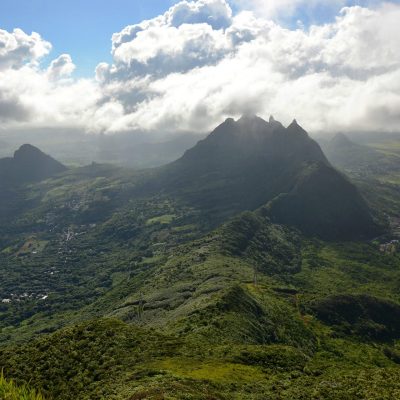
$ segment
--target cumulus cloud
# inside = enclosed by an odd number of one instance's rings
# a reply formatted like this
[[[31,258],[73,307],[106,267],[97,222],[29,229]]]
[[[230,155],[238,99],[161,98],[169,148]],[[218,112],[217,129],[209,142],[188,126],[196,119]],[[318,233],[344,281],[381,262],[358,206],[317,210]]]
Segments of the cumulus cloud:
[[[232,11],[228,3],[224,0],[206,0],[190,1],[184,0],[171,7],[165,14],[150,20],[143,21],[142,23],[128,26],[118,33],[115,33],[112,38],[113,46],[113,50],[121,46],[125,43],[128,43],[135,39],[138,33],[149,29],[153,27],[168,26],[178,27],[184,24],[200,24],[205,23],[209,25],[214,29],[222,29],[230,26],[232,15]]]
[[[16,29],[12,32],[8,32],[4,30],[0,29],[0,70],[4,70],[9,68],[18,69],[26,63],[36,64],[40,58],[48,54],[51,49],[51,44],[41,38],[39,34],[34,32],[30,35],[27,34],[20,29]]]
[[[19,120],[20,121],[26,121],[28,118],[29,120],[30,112],[29,108],[23,105],[20,101],[18,97],[11,93],[0,92],[0,121],[5,124],[6,122]]]
[[[346,0],[233,0],[233,3],[243,9],[253,11],[258,15],[265,18],[284,18],[293,16],[300,8],[305,13],[313,13],[311,12],[320,6],[326,8],[339,9],[346,4]]]
[[[389,100],[395,105],[400,95],[396,84],[391,86],[384,84],[394,78],[400,67],[400,44],[395,33],[400,12],[400,7],[393,4],[385,4],[377,8],[349,7],[343,8],[333,23],[312,26],[308,29],[288,29],[268,19],[259,17],[253,12],[243,12],[230,17],[229,24],[217,29],[200,19],[197,23],[172,25],[174,8],[168,11],[165,15],[144,23],[138,32],[138,26],[129,27],[113,37],[114,65],[100,64],[97,70],[104,91],[123,106],[124,115],[113,122],[109,129],[113,131],[139,127],[158,130],[207,130],[223,117],[251,111],[266,115],[272,111],[288,123],[295,115],[307,128],[315,130],[352,129],[399,129],[397,117],[382,104]],[[377,113],[385,114],[384,123],[378,127]],[[293,1],[289,3],[294,7],[301,2]],[[227,7],[227,2],[220,0],[221,6]]]
[[[232,22],[232,11],[226,0],[208,0],[188,1],[184,0],[178,3],[172,7],[163,15],[136,25],[130,25],[112,36],[112,53],[114,60],[114,66],[108,66],[104,63],[99,64],[96,76],[102,78],[106,76],[119,78],[143,75],[167,75],[173,72],[184,72],[194,68],[217,62],[225,56],[229,44],[223,30],[230,27]]]
[[[219,29],[228,27],[230,23],[232,14],[231,9],[226,1],[216,0],[201,0],[194,2],[182,1],[171,8],[165,15],[167,22],[173,26],[179,26],[183,24],[190,24],[207,23],[214,29]]]
[[[12,63],[3,63],[0,72],[0,119],[3,129],[11,129],[15,127],[58,126],[77,126],[87,130],[93,114],[93,109],[101,97],[98,86],[92,79],[70,80],[64,80],[75,68],[70,56],[65,54],[52,61],[47,69],[40,67],[40,60],[51,47],[44,42],[40,45],[28,40],[31,45],[30,49],[23,45],[24,51],[15,52],[15,46],[8,46],[11,56],[3,51],[3,59],[8,60],[13,59]],[[21,32],[20,37],[32,37],[36,39],[40,36],[33,34],[29,36]],[[17,52],[21,57],[14,57]]]
[[[74,126],[89,130],[92,116],[97,103],[101,98],[98,85],[91,79],[72,80],[68,78],[75,68],[70,55],[64,53],[51,62],[47,69],[41,66],[42,59],[50,53],[52,46],[37,33],[28,34],[19,29],[14,29],[13,33],[0,29],[0,119],[3,129],[11,129],[18,127],[55,126]]]
[[[16,40],[4,50],[6,41],[0,38],[0,107],[4,103],[3,119],[14,123],[79,126],[91,132],[109,133],[134,130],[169,133],[178,131],[207,131],[224,118],[254,112],[266,117],[271,113],[286,123],[296,117],[306,129],[313,131],[352,130],[400,130],[400,43],[397,38],[400,5],[383,3],[376,7],[344,7],[332,23],[310,25],[307,29],[290,29],[270,18],[286,3],[289,12],[306,3],[301,0],[261,2],[252,1],[248,9],[234,15],[226,0],[184,0],[169,9],[163,15],[126,28],[112,36],[112,64],[99,63],[94,79],[67,79],[74,69],[71,56],[64,54],[52,61],[48,68],[40,68],[38,62],[50,49],[50,45],[38,36],[19,32],[20,41],[24,56],[16,57]],[[272,11],[254,11],[268,3]],[[2,31],[5,38],[16,34]],[[307,4],[318,5],[318,0],[312,0]],[[338,8],[342,1],[332,1]]]
[[[47,73],[50,79],[52,80],[70,76],[76,67],[72,60],[71,56],[68,54],[62,54],[56,59],[51,62],[47,70]]]

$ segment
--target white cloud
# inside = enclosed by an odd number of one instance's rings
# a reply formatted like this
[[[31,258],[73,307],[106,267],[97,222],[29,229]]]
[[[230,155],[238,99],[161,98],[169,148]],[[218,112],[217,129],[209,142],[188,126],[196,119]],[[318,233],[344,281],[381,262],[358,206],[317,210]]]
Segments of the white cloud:
[[[63,55],[50,63],[49,69],[41,69],[38,65],[35,58],[27,59],[18,68],[14,66],[0,71],[0,118],[3,128],[47,126],[45,127],[76,126],[84,129],[88,126],[97,103],[102,97],[98,87],[92,79],[70,80],[63,80],[74,68],[70,55]]]
[[[69,54],[63,54],[51,62],[47,69],[40,68],[40,60],[51,52],[51,44],[45,40],[37,33],[27,34],[20,29],[15,29],[12,33],[0,29],[0,118],[3,128],[11,129],[20,126],[32,127],[37,126],[57,126],[71,124],[86,126],[85,122],[86,114],[94,105],[96,100],[99,96],[98,88],[91,80],[67,81],[59,80],[69,76],[75,67]]]
[[[334,10],[339,9],[346,4],[346,0],[232,0],[233,3],[245,10],[251,10],[261,17],[266,18],[282,18],[291,17],[296,14],[299,9],[301,9],[303,13],[311,15],[313,10],[317,7],[322,6],[325,10],[328,8]]]
[[[291,30],[246,11],[232,18],[229,26],[221,31],[204,24],[183,25],[177,28],[169,25],[165,16],[146,22],[147,27],[122,45],[114,46],[114,66],[101,65],[103,91],[112,88],[112,97],[121,103],[126,111],[119,120],[113,120],[110,131],[142,128],[168,131],[209,129],[225,116],[238,115],[249,110],[267,115],[271,111],[287,122],[295,116],[308,128],[313,130],[336,129],[399,129],[395,108],[387,109],[385,98],[395,104],[400,94],[395,85],[382,87],[383,83],[396,77],[392,74],[400,69],[400,48],[395,32],[400,15],[400,6],[386,4],[377,9],[357,7],[344,8],[333,23],[313,26],[307,31],[301,29]],[[377,112],[385,114],[385,124],[378,126]],[[208,38],[206,52],[203,44],[205,31]],[[379,93],[380,100],[378,106],[376,97]]]
[[[173,6],[165,15],[167,23],[173,26],[179,26],[183,24],[196,24],[207,23],[214,29],[222,29],[227,27],[230,25],[232,14],[231,8],[225,0],[199,0],[197,1],[182,1]]]
[[[0,32],[0,90],[0,120],[9,126],[28,125],[65,126],[69,125],[81,127],[91,132],[114,132],[136,130],[164,132],[209,130],[224,118],[252,111],[266,117],[271,113],[286,123],[296,117],[305,128],[312,131],[364,129],[369,130],[400,130],[400,43],[397,38],[400,5],[385,3],[376,8],[356,7],[344,8],[332,23],[312,26],[307,29],[289,29],[253,11],[244,11],[234,16],[226,0],[201,0],[197,1],[182,1],[157,18],[127,27],[112,37],[113,64],[99,63],[95,79],[67,79],[74,68],[71,56],[64,54],[53,61],[47,69],[41,68],[38,63],[41,57],[49,52],[51,46],[36,34],[28,35],[18,30],[18,41],[14,33]],[[285,3],[290,9],[304,3],[298,0],[267,3],[271,6]],[[1,47],[5,36],[15,44]],[[16,42],[22,50],[16,51]]]
[[[220,31],[213,30],[211,26],[207,24],[195,25],[184,24],[177,28],[172,26],[167,26],[153,27],[141,32],[139,32],[135,40],[124,44],[117,48],[114,53],[114,60],[118,67],[119,72],[127,68],[135,73],[135,75],[148,75],[146,74],[166,75],[172,72],[182,72],[207,64],[213,63],[220,60],[225,54],[227,45],[225,35]]]
[[[208,0],[188,1],[184,0],[178,3],[172,7],[163,15],[136,25],[129,26],[112,36],[112,52],[114,60],[114,65],[109,67],[104,63],[99,64],[97,75],[100,80],[106,77],[127,78],[132,76],[147,75],[167,75],[173,72],[184,72],[194,68],[209,64],[215,63],[224,57],[229,46],[228,39],[223,31],[232,25],[232,11],[226,0]]]
[[[40,58],[48,54],[51,49],[51,44],[41,38],[39,34],[34,32],[30,35],[27,34],[20,29],[15,29],[11,33],[4,30],[0,29],[0,70],[11,68],[19,68],[26,63],[36,64]]]
[[[26,121],[30,116],[30,112],[29,108],[20,103],[20,99],[10,91],[2,91],[0,94],[0,121],[5,122],[18,120],[21,121]]]
[[[72,60],[71,56],[68,54],[62,54],[56,59],[51,62],[47,70],[47,73],[50,79],[54,80],[57,79],[70,76],[72,74],[76,67]]]
[[[150,20],[143,21],[142,23],[125,27],[122,31],[113,35],[112,40],[114,50],[126,43],[133,41],[139,33],[155,27],[166,26],[178,27],[184,24],[201,24],[206,23],[216,30],[226,28],[230,25],[232,16],[232,11],[226,0],[206,0],[190,1],[184,0],[171,7],[165,14]]]

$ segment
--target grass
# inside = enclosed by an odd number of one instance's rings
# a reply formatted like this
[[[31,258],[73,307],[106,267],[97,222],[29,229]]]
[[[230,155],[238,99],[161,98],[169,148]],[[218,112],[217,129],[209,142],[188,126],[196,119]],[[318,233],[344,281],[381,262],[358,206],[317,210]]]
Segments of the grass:
[[[43,396],[38,392],[34,389],[32,389],[26,386],[17,386],[13,380],[6,380],[2,372],[0,376],[0,399],[5,400],[45,400]]]
[[[44,240],[38,240],[34,237],[31,237],[23,244],[21,248],[17,251],[16,256],[21,256],[29,254],[36,254],[42,252],[48,243],[48,241]]]
[[[391,141],[372,142],[368,143],[369,146],[388,155],[394,155],[399,156],[400,154],[400,143],[399,141],[389,140]]]
[[[177,226],[173,227],[173,231],[177,232],[192,231],[196,229],[197,228],[195,224],[187,224],[189,225]]]
[[[146,224],[149,225],[157,224],[166,225],[170,224],[174,219],[175,217],[175,215],[171,214],[167,214],[160,216],[151,218],[146,221]]]
[[[203,380],[223,384],[227,384],[238,383],[242,384],[260,381],[265,379],[265,375],[258,367],[226,362],[221,362],[221,360],[208,360],[204,362],[191,358],[169,358],[153,364],[154,367],[169,372],[178,377],[189,378],[197,380]]]
[[[377,178],[380,182],[384,184],[386,183],[392,185],[400,185],[400,178],[398,172],[392,172],[394,173],[382,175],[377,177]]]

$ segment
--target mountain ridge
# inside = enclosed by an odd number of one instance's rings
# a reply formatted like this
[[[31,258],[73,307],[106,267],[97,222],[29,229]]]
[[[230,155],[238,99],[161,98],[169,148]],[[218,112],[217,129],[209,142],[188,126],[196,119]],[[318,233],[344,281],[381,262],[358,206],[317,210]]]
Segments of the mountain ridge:
[[[218,223],[228,217],[245,210],[254,210],[273,201],[268,208],[269,215],[274,221],[291,225],[308,234],[334,239],[343,236],[348,238],[373,236],[378,229],[373,221],[370,210],[355,186],[343,175],[333,168],[320,147],[295,120],[286,128],[272,117],[268,122],[257,116],[246,115],[236,121],[228,118],[195,146],[187,151],[181,158],[161,169],[157,188],[177,195],[185,201],[202,209]],[[335,192],[336,203],[327,201],[325,197]],[[315,190],[315,195],[310,188],[302,191],[301,186],[312,184]],[[301,218],[293,214],[293,208],[298,207]],[[318,208],[312,210],[307,205],[308,201]],[[337,185],[331,187],[327,185],[328,181]],[[351,217],[354,212],[357,218]],[[350,221],[354,222],[354,228]]]
[[[95,164],[69,170],[44,181],[21,184],[21,198],[28,203],[22,213],[15,213],[7,206],[8,222],[0,224],[0,288],[2,293],[0,327],[0,365],[6,377],[41,390],[46,397],[63,400],[112,398],[116,400],[173,398],[194,400],[244,398],[251,400],[265,398],[306,399],[381,398],[397,398],[400,353],[396,344],[400,337],[399,306],[400,259],[398,254],[382,252],[381,241],[340,240],[367,234],[369,209],[362,204],[356,187],[333,167],[296,121],[288,130],[272,118],[268,123],[250,118],[227,123],[233,130],[223,129],[212,138],[219,146],[208,159],[209,142],[188,153],[186,160],[160,169],[135,172],[106,165]],[[220,210],[212,208],[215,199],[220,200]],[[216,225],[206,224],[208,215]],[[152,184],[155,192],[143,190]]]

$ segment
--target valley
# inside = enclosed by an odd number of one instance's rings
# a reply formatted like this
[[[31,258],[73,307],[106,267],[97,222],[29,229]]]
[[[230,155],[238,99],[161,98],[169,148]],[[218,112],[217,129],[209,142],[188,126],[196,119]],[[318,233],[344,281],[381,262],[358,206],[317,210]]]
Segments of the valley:
[[[175,162],[152,169],[136,170],[96,163],[81,167],[64,167],[50,162],[50,170],[37,167],[35,173],[13,185],[0,174],[0,187],[7,192],[0,206],[0,366],[8,383],[12,379],[23,389],[27,384],[48,399],[109,399],[124,400],[147,399],[394,399],[400,397],[400,253],[382,247],[399,238],[400,184],[396,179],[400,163],[390,144],[374,143],[373,147],[354,143],[344,136],[321,148],[295,120],[287,129],[272,118],[268,122],[252,115],[236,120],[228,119]],[[34,158],[17,166],[18,174],[35,166],[49,165],[47,157],[33,150]]]

